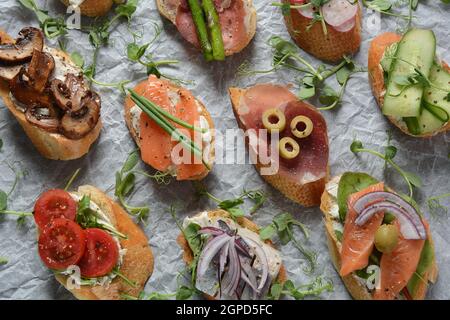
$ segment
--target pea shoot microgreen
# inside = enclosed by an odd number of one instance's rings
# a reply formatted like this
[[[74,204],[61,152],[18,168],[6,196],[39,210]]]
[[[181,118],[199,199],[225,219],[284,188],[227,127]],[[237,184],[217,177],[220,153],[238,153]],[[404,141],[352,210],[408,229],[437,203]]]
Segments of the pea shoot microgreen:
[[[297,47],[291,42],[285,40],[278,36],[274,36],[269,39],[269,44],[273,49],[273,61],[272,68],[267,70],[251,70],[248,60],[238,67],[238,76],[248,76],[258,74],[264,74],[276,71],[282,67],[297,71],[304,76],[298,80],[299,91],[298,94],[299,99],[304,100],[318,96],[319,100],[323,105],[319,110],[331,110],[340,104],[344,96],[345,90],[351,76],[357,73],[366,71],[364,68],[357,66],[353,60],[348,57],[344,56],[342,61],[337,65],[329,69],[324,65],[320,65],[316,68],[308,61],[299,55]],[[337,81],[340,86],[339,92],[337,92],[325,83],[325,80],[335,75]]]
[[[318,277],[310,283],[296,287],[290,279],[282,284],[278,283],[274,283],[271,288],[269,296],[269,300],[278,300],[283,295],[292,297],[296,300],[301,300],[309,296],[318,296],[326,291],[330,292],[334,290],[333,282],[329,279],[326,279],[322,277]]]
[[[386,15],[401,18],[407,21],[409,27],[414,17],[413,13],[417,8],[418,4],[418,0],[402,0],[398,1],[388,0],[362,0],[363,5],[368,8],[372,10],[380,13]],[[393,8],[398,5],[404,4],[407,3],[408,7],[408,14],[400,14],[393,11]]]
[[[272,223],[265,227],[261,229],[259,233],[262,240],[266,240],[273,239],[276,234],[283,245],[291,242],[307,260],[309,265],[309,266],[303,270],[308,273],[312,273],[314,271],[316,263],[316,258],[317,258],[315,253],[306,249],[302,244],[294,235],[293,227],[296,226],[300,228],[304,235],[307,240],[309,237],[309,233],[308,229],[305,225],[298,221],[294,219],[290,213],[282,213],[275,217]]]
[[[409,197],[412,201],[413,195],[414,187],[419,188],[423,185],[420,177],[413,173],[404,170],[393,160],[397,154],[397,150],[395,146],[389,145],[385,147],[385,154],[371,149],[364,148],[363,143],[359,140],[354,140],[351,145],[350,149],[354,154],[363,153],[368,153],[377,157],[384,160],[388,164],[394,168],[402,177],[405,181],[408,187],[409,193]]]
[[[121,279],[128,285],[133,288],[137,288],[138,286],[136,282],[131,280],[122,273],[117,266],[113,268],[112,273],[117,276]]]
[[[33,216],[32,212],[19,211],[9,210],[8,207],[8,202],[9,198],[14,191],[20,179],[24,177],[28,173],[22,170],[18,170],[11,165],[7,163],[7,165],[11,171],[13,171],[15,175],[14,181],[8,193],[0,189],[0,215],[8,215],[17,216],[17,223],[20,225],[24,224],[27,216]]]
[[[147,220],[150,210],[150,208],[146,206],[138,207],[129,205],[124,199],[129,196],[135,188],[136,180],[136,175],[142,175],[155,181],[160,184],[166,184],[171,183],[169,179],[170,175],[169,173],[156,172],[155,174],[149,174],[140,170],[134,170],[139,161],[139,151],[134,151],[129,154],[120,171],[116,172],[115,195],[119,200],[122,206],[131,214],[137,217],[143,224]]]
[[[438,216],[440,213],[447,214],[448,212],[448,208],[440,203],[442,199],[450,197],[450,193],[440,195],[431,197],[427,199],[427,204],[431,214],[434,216]]]
[[[19,0],[20,3],[26,8],[34,12],[39,22],[40,26],[44,33],[47,38],[50,39],[58,37],[67,34],[68,28],[65,22],[64,17],[53,17],[49,16],[48,11],[43,10],[38,7],[34,0]]]
[[[222,200],[213,195],[206,190],[203,186],[199,184],[195,184],[199,195],[206,196],[210,199],[217,203],[219,208],[224,210],[230,213],[231,217],[234,219],[245,216],[246,214],[242,206],[245,202],[245,199],[250,199],[255,204],[249,209],[249,214],[253,214],[264,204],[267,199],[266,195],[260,190],[244,190],[237,198]]]

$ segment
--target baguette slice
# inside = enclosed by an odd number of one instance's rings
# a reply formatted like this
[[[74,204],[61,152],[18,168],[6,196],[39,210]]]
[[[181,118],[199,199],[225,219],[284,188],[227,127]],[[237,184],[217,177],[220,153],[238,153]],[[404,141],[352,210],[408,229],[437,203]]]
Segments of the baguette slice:
[[[384,78],[384,72],[380,63],[383,57],[386,48],[392,44],[400,41],[402,37],[398,34],[390,32],[386,32],[374,38],[371,42],[368,54],[368,66],[369,80],[373,94],[381,110],[382,109],[386,88]],[[405,122],[401,121],[394,117],[387,116],[391,123],[397,127],[406,134],[414,137],[429,138],[439,133],[450,131],[450,121],[438,130],[434,132],[416,135],[410,133]],[[442,66],[449,72],[450,68],[445,61],[441,61]]]
[[[194,258],[193,254],[186,239],[182,233],[177,237],[177,242],[183,250],[183,260],[187,265],[191,264]],[[259,227],[255,223],[248,219],[244,217],[239,217],[236,221],[240,226],[245,228],[255,233],[259,233]],[[230,218],[230,214],[226,211],[219,209],[207,212],[210,218],[219,217]],[[284,266],[285,265],[281,265],[276,282],[282,284],[288,280],[286,270]],[[209,300],[215,300],[215,298],[204,293],[204,297]],[[271,240],[266,240],[266,243],[273,246]]]
[[[286,25],[289,33],[298,46],[307,52],[322,60],[333,62],[337,62],[342,60],[343,56],[355,54],[359,49],[361,42],[361,9],[359,3],[356,18],[356,23],[354,28],[347,32],[339,32],[329,25],[327,27],[328,36],[324,35],[321,23],[319,22],[314,23],[311,28],[307,30],[308,26],[311,22],[311,19],[305,17],[300,14],[297,9],[291,9],[289,13],[284,15]],[[283,0],[282,3],[289,4],[291,0]]]
[[[242,41],[240,45],[234,48],[229,50],[225,50],[225,55],[230,56],[243,50],[248,45],[255,35],[256,31],[257,21],[256,10],[253,4],[253,0],[230,0],[233,1],[242,1],[246,9],[247,15],[244,20],[247,26],[247,33],[245,41]],[[160,14],[169,20],[176,26],[177,9],[180,4],[181,0],[155,0]]]
[[[301,184],[285,180],[280,174],[268,175],[261,175],[261,177],[288,198],[306,207],[316,206],[320,204],[320,198],[322,194],[329,175],[329,166],[327,169],[327,173],[323,178],[306,184]],[[239,116],[239,111],[241,107],[241,99],[247,89],[235,88],[230,88],[229,91],[233,109],[236,119],[240,128],[244,130],[246,129]],[[263,166],[261,163],[260,163],[255,164],[258,173]]]
[[[128,239],[120,239],[121,247],[127,250],[123,258],[123,263],[119,271],[128,279],[135,282],[136,286],[132,287],[119,277],[114,278],[109,286],[83,286],[79,289],[68,289],[77,299],[84,300],[117,300],[121,299],[121,294],[125,294],[137,297],[144,288],[147,281],[153,272],[154,260],[153,255],[146,236],[142,230],[138,227],[120,205],[111,200],[105,193],[94,187],[87,185],[78,188],[77,194],[81,196],[85,195],[90,197],[92,202],[96,203],[103,212],[108,215],[112,223],[118,231],[127,235]],[[69,277],[62,275],[55,275],[56,279],[67,289],[66,284]]]
[[[81,13],[82,14],[89,17],[98,17],[107,14],[112,7],[115,1],[111,0],[84,0],[79,6]],[[70,0],[61,0],[66,6],[70,6]]]
[[[341,260],[340,255],[341,249],[341,245],[338,240],[334,231],[333,220],[331,213],[333,206],[334,208],[337,204],[336,200],[330,194],[326,188],[322,196],[320,208],[324,215],[324,221],[330,257],[338,274],[341,266]],[[348,275],[341,278],[344,284],[352,297],[357,300],[373,300],[372,294],[353,272]],[[416,293],[412,298],[415,300],[423,300],[426,296],[428,286],[428,282],[435,283],[438,273],[436,261],[434,260],[433,264],[426,273],[424,279],[420,283]],[[340,177],[335,177],[330,180],[338,184]],[[430,241],[434,250],[434,245],[430,234]]]
[[[91,146],[99,137],[102,126],[101,117],[97,124],[86,136],[81,139],[76,140],[68,139],[64,135],[56,133],[50,133],[28,122],[24,113],[19,110],[11,99],[10,94],[9,85],[6,81],[0,80],[0,96],[3,100],[6,106],[19,123],[38,151],[46,158],[54,160],[70,160],[77,159],[88,153]],[[72,63],[71,57],[64,52],[56,49],[52,49],[68,63]],[[12,38],[0,29],[0,38],[3,43],[13,42]]]
[[[128,128],[137,146],[140,148],[140,139],[139,134],[134,127],[132,123],[132,115],[130,111],[133,108],[134,104],[128,96],[125,105],[125,120]],[[204,105],[200,100],[196,99],[196,100],[201,108],[200,116],[205,117],[209,125],[211,132],[214,132],[214,123],[212,118],[210,114]],[[208,159],[209,159],[210,168],[212,171],[212,166],[214,162],[215,156],[215,147],[214,149],[215,141],[215,137],[212,133],[212,139],[209,146],[211,146]],[[210,171],[205,168],[204,172],[189,179],[190,180],[200,180],[204,178],[208,175]],[[176,94],[181,87],[177,85],[172,82],[169,82],[169,90]]]

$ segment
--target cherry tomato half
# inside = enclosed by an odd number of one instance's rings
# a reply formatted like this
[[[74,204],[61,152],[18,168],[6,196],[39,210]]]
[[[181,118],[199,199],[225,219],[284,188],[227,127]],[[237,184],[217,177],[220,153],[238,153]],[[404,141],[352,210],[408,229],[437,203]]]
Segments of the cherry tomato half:
[[[45,265],[52,269],[60,270],[68,267],[72,265],[76,265],[80,260],[85,252],[86,244],[86,237],[82,228],[75,222],[62,218],[56,218],[41,231],[38,242],[38,250],[41,258]]]
[[[46,192],[41,195],[37,201],[34,208],[34,217],[35,221],[39,228],[43,228],[50,223],[53,219],[58,218],[65,218],[74,221],[76,216],[77,210],[77,202],[73,199],[69,193],[63,190],[54,189]]]
[[[86,249],[84,255],[77,265],[80,267],[81,275],[90,278],[103,276],[111,272],[114,267],[117,263],[119,258],[119,249],[117,243],[110,234],[103,230],[95,228],[84,229],[86,240]]]

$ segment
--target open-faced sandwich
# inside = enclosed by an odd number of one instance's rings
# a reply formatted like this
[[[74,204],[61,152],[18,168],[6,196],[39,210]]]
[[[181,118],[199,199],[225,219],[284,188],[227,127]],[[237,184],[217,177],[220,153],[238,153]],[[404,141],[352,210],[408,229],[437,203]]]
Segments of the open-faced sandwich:
[[[61,0],[66,6],[70,6],[79,8],[82,14],[89,17],[97,17],[102,16],[108,13],[112,7],[114,3],[123,3],[127,0]]]
[[[199,180],[203,178],[209,173],[213,166],[215,154],[214,143],[214,124],[210,115],[205,106],[188,90],[178,86],[171,82],[163,79],[159,79],[153,75],[146,80],[137,85],[125,102],[125,119],[132,136],[141,151],[141,157],[144,162],[163,173],[169,173],[179,180]]]
[[[184,232],[178,237],[178,242],[183,250],[183,259],[189,266],[195,270],[195,287],[209,299],[264,299],[270,290],[272,284],[276,282],[282,284],[287,280],[286,272],[282,264],[281,253],[273,247],[269,240],[264,242],[260,239],[258,226],[251,221],[243,217],[233,220],[228,212],[221,210],[202,212],[195,216],[186,218],[183,223]]]
[[[260,84],[246,89],[230,88],[230,94],[234,112],[239,126],[244,130],[251,155],[257,158],[252,160],[263,178],[290,199],[305,206],[314,206],[320,204],[320,198],[325,186],[329,173],[328,161],[329,155],[327,129],[325,119],[315,108],[300,100],[285,87],[271,84]],[[271,141],[272,133],[278,133],[278,141]]]
[[[28,27],[21,30],[18,39],[14,41],[5,33],[0,30],[0,94],[6,106],[15,117],[39,152],[46,158],[57,160],[70,160],[79,158],[87,153],[100,134],[102,123],[100,117],[101,101],[99,95],[91,90],[84,80],[82,70],[73,63],[68,55],[61,51],[48,47],[44,43],[44,36],[39,29]]]
[[[321,209],[324,213],[327,238],[332,261],[353,298],[366,300],[373,299],[381,300],[400,299],[424,299],[430,282],[434,284],[438,273],[432,239],[428,224],[413,204],[372,177],[364,173],[347,172],[330,180],[322,197]]]
[[[91,186],[81,186],[75,193],[57,189],[50,190],[42,194],[36,202],[34,210],[34,217],[39,233],[38,248],[39,254],[44,264],[54,272],[57,280],[70,291],[77,299],[100,300],[115,300],[120,299],[122,294],[138,296],[153,271],[153,256],[146,236],[122,208],[101,191]]]
[[[344,55],[351,55],[357,52],[361,43],[361,10],[358,1],[338,0],[320,1],[298,0],[282,0],[283,4],[290,5],[290,10],[283,12],[287,28],[291,36],[300,48],[320,59],[333,62],[340,61]]]
[[[372,40],[368,57],[369,78],[371,83],[373,93],[384,115],[396,126],[406,134],[418,137],[430,137],[438,133],[448,131],[450,127],[450,67],[436,56],[436,38],[432,30],[411,29],[402,36],[394,33],[384,33]]]
[[[245,48],[250,42],[254,36],[256,31],[256,11],[253,5],[253,0],[156,0],[159,12],[173,23],[181,34],[189,43],[202,50],[206,60],[224,60],[225,56],[229,56],[239,52]]]

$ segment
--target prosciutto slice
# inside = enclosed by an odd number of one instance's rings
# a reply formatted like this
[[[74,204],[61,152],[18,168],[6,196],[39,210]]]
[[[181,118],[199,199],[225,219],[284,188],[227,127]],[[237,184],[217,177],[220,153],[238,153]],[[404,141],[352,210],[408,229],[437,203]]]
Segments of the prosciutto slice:
[[[278,174],[283,176],[285,179],[290,180],[303,184],[321,179],[326,176],[327,172],[329,151],[326,122],[322,116],[316,109],[305,103],[299,100],[285,87],[268,84],[261,84],[248,89],[241,99],[239,111],[239,117],[246,130],[251,129],[259,130],[264,128],[262,122],[262,115],[265,110],[272,108],[278,108],[283,111],[286,117],[286,127],[284,131],[280,133],[280,139],[284,137],[291,137],[299,143],[300,149],[300,155],[292,160],[288,160],[281,158],[272,160],[279,161],[279,170]],[[313,131],[311,135],[302,139],[295,138],[290,129],[290,123],[298,115],[304,115],[311,119],[314,125]],[[270,150],[271,141],[268,141],[269,146],[263,150]]]
[[[215,0],[214,3],[219,16],[220,23],[222,30],[222,35],[224,46],[226,52],[234,51],[241,47],[246,40],[247,34],[245,21],[246,17],[246,10],[244,6],[244,0]],[[176,26],[181,35],[189,42],[199,49],[201,47],[198,39],[194,22],[186,0],[182,0],[178,7],[176,19]]]

